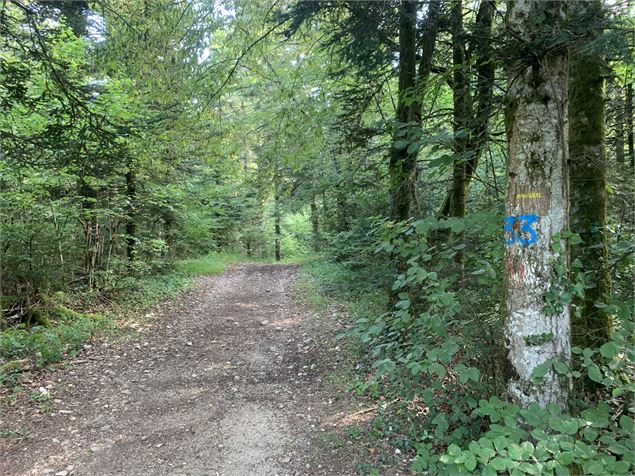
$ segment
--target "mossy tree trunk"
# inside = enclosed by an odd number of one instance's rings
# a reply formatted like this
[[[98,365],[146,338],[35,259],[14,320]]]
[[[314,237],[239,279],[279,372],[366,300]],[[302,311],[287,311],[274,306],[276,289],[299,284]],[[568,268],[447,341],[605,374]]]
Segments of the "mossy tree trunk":
[[[543,407],[549,404],[556,404],[563,408],[567,406],[569,382],[549,369],[539,383],[533,380],[534,371],[551,358],[568,363],[570,359],[570,318],[568,305],[558,305],[549,310],[545,305],[546,294],[553,291],[560,272],[566,275],[568,264],[566,248],[557,235],[568,228],[569,215],[568,170],[568,130],[567,111],[568,89],[568,62],[565,47],[544,49],[533,41],[537,33],[534,19],[541,16],[552,26],[556,35],[565,13],[563,2],[510,1],[508,5],[507,20],[511,52],[507,66],[508,88],[505,113],[508,144],[508,180],[506,201],[504,274],[506,319],[504,328],[510,370],[508,391],[514,401],[523,407],[535,402]]]
[[[571,231],[579,234],[583,242],[571,247],[572,259],[579,259],[585,271],[590,272],[590,283],[593,287],[586,290],[585,297],[577,302],[578,311],[572,321],[572,336],[574,345],[582,347],[596,347],[608,340],[611,326],[610,317],[603,308],[596,307],[595,302],[604,300],[611,287],[609,274],[603,271],[607,264],[608,256],[606,237],[606,199],[605,115],[604,76],[607,69],[604,58],[586,42],[572,51],[570,65],[570,92],[569,111],[570,133],[569,145],[570,151]],[[582,8],[587,9],[594,25],[589,25],[590,36],[589,43],[599,35],[603,17],[602,4],[599,0],[584,2]]]

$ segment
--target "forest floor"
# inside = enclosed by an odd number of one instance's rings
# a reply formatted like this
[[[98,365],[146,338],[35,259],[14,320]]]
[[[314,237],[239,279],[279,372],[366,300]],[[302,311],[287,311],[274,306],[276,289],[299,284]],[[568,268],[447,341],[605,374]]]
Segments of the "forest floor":
[[[134,338],[110,340],[88,346],[70,365],[43,374],[29,384],[33,387],[10,405],[3,405],[0,424],[5,437],[0,439],[0,473],[4,475],[111,475],[182,474],[201,475],[357,475],[362,461],[371,460],[375,450],[362,440],[351,438],[350,427],[367,422],[373,413],[329,383],[342,358],[335,336],[341,324],[329,314],[319,314],[302,304],[297,285],[298,268],[294,265],[235,265],[221,275],[198,278],[193,289],[153,310],[152,317]],[[384,474],[400,474],[398,469]]]

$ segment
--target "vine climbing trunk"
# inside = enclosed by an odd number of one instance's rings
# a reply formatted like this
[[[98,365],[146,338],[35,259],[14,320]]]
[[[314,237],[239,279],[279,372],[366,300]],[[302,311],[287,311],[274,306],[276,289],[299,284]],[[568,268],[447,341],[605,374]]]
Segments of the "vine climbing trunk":
[[[609,274],[604,271],[608,260],[606,233],[606,189],[605,122],[604,74],[607,67],[601,54],[594,51],[591,43],[600,35],[603,18],[603,8],[600,0],[583,2],[581,8],[585,8],[590,23],[586,29],[590,34],[589,40],[573,50],[570,65],[570,94],[569,107],[570,137],[569,141],[570,153],[571,230],[580,235],[582,242],[571,247],[572,259],[579,259],[585,271],[590,272],[590,287],[586,289],[584,298],[577,299],[578,315],[572,319],[572,336],[574,345],[582,347],[598,347],[608,340],[611,327],[611,319],[605,307],[597,308],[595,302],[604,300],[611,287]]]
[[[513,400],[521,406],[536,403],[543,407],[551,403],[566,408],[569,386],[568,382],[549,368],[550,360],[570,361],[570,318],[568,305],[557,302],[550,308],[544,305],[547,294],[557,295],[559,280],[566,278],[568,263],[566,247],[558,235],[567,229],[569,216],[568,205],[568,127],[567,112],[568,90],[568,62],[565,46],[545,48],[532,41],[537,35],[535,19],[542,16],[547,24],[552,25],[556,34],[565,14],[565,2],[542,2],[517,0],[508,2],[507,23],[511,52],[507,66],[508,86],[506,112],[506,125],[508,144],[508,181],[506,201],[504,270],[506,291],[505,306],[506,310],[505,333],[509,364],[509,379],[508,390]],[[542,377],[535,381],[536,373]]]

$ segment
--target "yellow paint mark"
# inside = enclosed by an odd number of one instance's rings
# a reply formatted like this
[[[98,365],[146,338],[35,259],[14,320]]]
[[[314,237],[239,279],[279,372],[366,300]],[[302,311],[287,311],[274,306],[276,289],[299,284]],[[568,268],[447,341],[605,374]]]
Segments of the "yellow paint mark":
[[[517,194],[517,198],[521,199],[526,198],[541,198],[542,196],[543,195],[539,192],[531,192],[527,193],[523,193]]]

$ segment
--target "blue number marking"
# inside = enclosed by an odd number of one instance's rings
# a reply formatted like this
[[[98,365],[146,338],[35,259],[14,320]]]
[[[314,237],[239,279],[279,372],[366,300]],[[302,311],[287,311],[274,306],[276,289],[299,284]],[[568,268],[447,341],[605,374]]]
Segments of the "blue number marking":
[[[527,239],[521,234],[518,239],[520,244],[525,245],[530,245],[536,242],[537,238],[537,233],[535,229],[531,228],[531,225],[539,220],[538,216],[534,214],[530,214],[528,215],[519,215],[518,220],[520,221],[521,227],[520,229],[521,233],[529,233],[530,235],[529,239]]]
[[[527,215],[519,215],[518,217],[510,216],[504,218],[504,231],[512,234],[511,237],[505,239],[504,243],[508,246],[512,245],[517,241],[522,245],[527,246],[537,242],[537,231],[531,226],[541,218],[534,214],[529,214]],[[514,224],[518,221],[520,225],[520,234],[515,231]],[[530,238],[525,238],[524,233],[528,233]]]
[[[516,231],[514,230],[513,225],[516,220],[516,218],[511,216],[509,217],[505,217],[504,222],[504,231],[507,232],[511,233],[511,238],[507,239],[506,239],[504,243],[508,246],[513,244],[516,241],[517,237]]]

